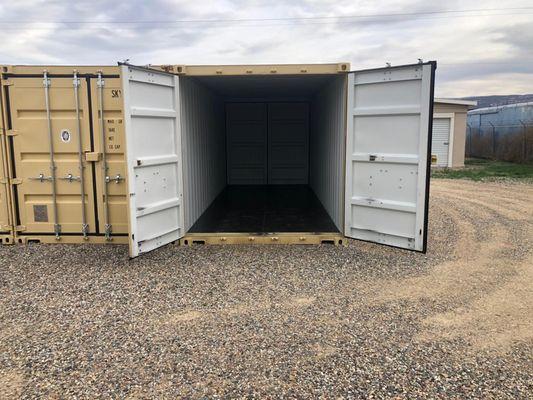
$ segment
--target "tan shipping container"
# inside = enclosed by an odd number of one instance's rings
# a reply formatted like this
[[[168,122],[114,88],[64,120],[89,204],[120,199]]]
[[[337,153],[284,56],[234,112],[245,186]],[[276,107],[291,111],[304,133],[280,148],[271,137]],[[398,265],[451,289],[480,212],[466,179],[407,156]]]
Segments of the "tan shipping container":
[[[7,143],[13,169],[12,192],[16,237],[17,242],[37,241],[44,242],[76,242],[83,240],[94,242],[124,242],[128,231],[125,198],[124,149],[121,86],[118,67],[71,67],[5,66],[3,70],[2,85],[4,89],[5,111],[9,125],[6,130],[9,134]],[[99,116],[103,107],[103,121]],[[105,134],[105,147],[102,138]]]

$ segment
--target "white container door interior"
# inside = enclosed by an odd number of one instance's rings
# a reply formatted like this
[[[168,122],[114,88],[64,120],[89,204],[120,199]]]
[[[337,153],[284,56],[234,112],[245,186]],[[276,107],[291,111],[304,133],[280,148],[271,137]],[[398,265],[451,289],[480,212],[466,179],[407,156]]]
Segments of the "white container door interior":
[[[433,123],[432,150],[432,154],[436,156],[436,166],[441,167],[448,167],[449,153],[450,134],[451,118],[434,118]]]
[[[435,62],[423,64],[353,72],[348,75],[345,217],[345,236],[357,239],[425,252],[427,240],[427,222],[429,191],[429,178],[434,77]]]
[[[147,69],[123,65],[121,70],[124,105],[124,115],[129,198],[130,256],[135,257],[174,241],[184,236],[183,182],[179,109],[178,76]]]

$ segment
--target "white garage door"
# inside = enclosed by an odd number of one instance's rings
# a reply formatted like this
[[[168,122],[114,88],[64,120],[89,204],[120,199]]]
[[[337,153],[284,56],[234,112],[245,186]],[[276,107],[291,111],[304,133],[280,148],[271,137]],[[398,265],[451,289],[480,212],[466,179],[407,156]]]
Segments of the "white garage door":
[[[432,155],[436,156],[437,160],[435,165],[441,167],[448,167],[449,148],[450,138],[450,126],[451,118],[434,118],[433,123],[432,150]]]

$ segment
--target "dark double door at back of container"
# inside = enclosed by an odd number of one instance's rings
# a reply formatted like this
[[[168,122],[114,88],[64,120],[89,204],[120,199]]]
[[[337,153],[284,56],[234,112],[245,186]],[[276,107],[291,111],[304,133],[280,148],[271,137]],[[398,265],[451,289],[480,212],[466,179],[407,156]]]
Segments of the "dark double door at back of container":
[[[228,185],[299,184],[307,184],[309,167],[309,112],[307,103],[228,103],[226,107],[227,180]]]

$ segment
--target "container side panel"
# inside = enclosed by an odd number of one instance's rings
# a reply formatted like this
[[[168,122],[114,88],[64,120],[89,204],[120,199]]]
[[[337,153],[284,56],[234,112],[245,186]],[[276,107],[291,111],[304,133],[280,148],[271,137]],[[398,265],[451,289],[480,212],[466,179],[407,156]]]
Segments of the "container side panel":
[[[345,217],[345,234],[350,237],[425,252],[428,186],[428,152],[431,135],[432,91],[434,68],[432,63],[409,66],[356,72],[349,75],[348,88]]]
[[[267,111],[267,104],[261,103],[231,103],[226,105],[227,159],[227,180],[228,184],[268,184],[268,168]]]
[[[43,77],[10,78],[9,94],[12,125],[14,135],[12,141],[16,177],[20,183],[16,185],[20,228],[22,234],[43,233],[54,233],[54,201],[57,205],[57,220],[61,233],[73,233],[82,234],[82,207],[84,205],[87,215],[88,233],[95,233],[94,197],[90,164],[84,162],[82,172],[79,163],[77,124],[73,78],[49,78],[49,102],[57,196],[54,200],[52,189],[52,167],[50,159],[51,144],[49,140],[48,124]],[[79,89],[79,112],[83,152],[91,152],[88,96],[86,79],[81,79]],[[84,174],[85,199],[82,204],[80,173]]]
[[[105,200],[107,200],[111,235],[128,233],[127,192],[126,182],[125,139],[123,113],[123,96],[120,78],[104,78],[103,86],[99,89],[97,78],[91,78],[90,83],[92,110],[92,118],[94,150],[98,155],[97,161],[91,162],[95,175],[97,199],[99,233],[105,232]],[[105,148],[107,171],[104,166],[102,155]],[[104,199],[104,185],[107,185],[107,199]],[[100,114],[102,106],[104,115],[103,126]],[[101,106],[99,90],[102,90],[103,101]],[[105,134],[105,143],[102,143],[102,127]]]
[[[124,120],[126,143],[129,200],[128,205],[130,229],[130,256],[134,257],[176,240],[184,235],[183,178],[178,78],[168,74],[124,65],[121,70],[124,107]]]
[[[311,114],[310,159],[310,185],[339,230],[343,232],[344,220],[344,177],[346,102],[346,76],[339,76],[320,90],[315,96],[312,103]]]
[[[209,206],[226,185],[226,150],[224,126],[224,106],[222,101],[213,93],[192,78],[180,77],[180,96],[182,139],[184,167],[185,223],[185,231],[189,229]]]
[[[309,172],[309,107],[307,103],[272,103],[268,105],[268,184],[307,184]]]

